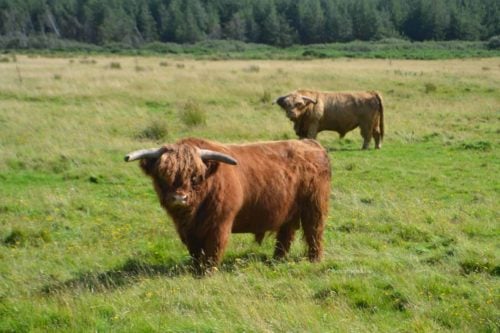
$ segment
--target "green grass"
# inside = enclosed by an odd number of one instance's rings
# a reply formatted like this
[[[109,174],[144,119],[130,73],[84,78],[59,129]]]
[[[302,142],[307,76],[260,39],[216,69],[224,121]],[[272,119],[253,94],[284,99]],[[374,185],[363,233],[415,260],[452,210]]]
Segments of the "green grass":
[[[164,332],[282,332],[385,332],[389,331],[430,332],[497,332],[500,327],[499,172],[500,58],[436,61],[370,60],[345,59],[304,61],[218,61],[140,57],[141,71],[137,71],[137,57],[52,58],[17,56],[16,61],[0,62],[0,152],[0,332],[85,332],[89,331]],[[272,261],[273,237],[267,237],[259,247],[250,235],[233,235],[218,273],[201,279],[192,274],[188,254],[159,204],[150,183],[135,164],[122,162],[126,153],[192,135],[232,143],[295,138],[291,124],[271,100],[298,87],[327,90],[380,90],[385,102],[386,136],[381,150],[362,151],[358,129],[339,140],[335,133],[321,132],[318,140],[328,149],[333,171],[330,208],[325,235],[325,255],[322,263],[312,264],[306,260],[300,235],[294,243],[288,260],[281,262]],[[109,63],[120,63],[121,70],[110,70]]]
[[[414,42],[407,40],[391,38],[374,41],[355,41],[344,43],[314,44],[306,45],[294,45],[284,48],[276,47],[263,44],[246,43],[232,40],[207,40],[192,44],[183,44],[155,42],[145,44],[135,47],[119,43],[113,43],[102,45],[95,45],[47,37],[45,46],[36,38],[29,38],[22,42],[28,45],[24,48],[11,48],[7,45],[3,45],[5,52],[17,52],[31,54],[37,54],[44,53],[50,56],[77,56],[83,53],[90,54],[144,56],[155,56],[168,55],[172,57],[212,60],[247,59],[303,60],[320,59],[354,58],[393,59],[440,59],[492,57],[500,57],[500,50],[493,41],[432,41]],[[110,64],[111,68],[119,69],[119,63]],[[3,57],[0,61],[9,62],[9,57]],[[159,66],[166,66],[167,62],[162,62]],[[18,45],[18,43],[11,43],[11,45]],[[143,67],[137,67],[138,71]]]

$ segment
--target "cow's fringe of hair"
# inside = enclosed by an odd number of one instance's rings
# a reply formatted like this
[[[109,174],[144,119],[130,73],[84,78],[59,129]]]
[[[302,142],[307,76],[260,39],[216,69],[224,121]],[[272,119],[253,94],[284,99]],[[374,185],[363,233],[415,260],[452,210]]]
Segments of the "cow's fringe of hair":
[[[160,163],[160,171],[163,177],[169,184],[173,184],[177,177],[184,181],[188,180],[194,176],[203,176],[206,169],[206,166],[198,155],[196,148],[188,145],[173,145],[168,148],[174,148],[163,156]]]

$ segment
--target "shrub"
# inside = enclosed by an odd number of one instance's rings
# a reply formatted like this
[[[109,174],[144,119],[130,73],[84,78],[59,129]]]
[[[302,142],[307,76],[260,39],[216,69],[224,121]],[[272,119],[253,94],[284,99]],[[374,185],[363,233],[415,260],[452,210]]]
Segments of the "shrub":
[[[19,229],[13,229],[9,235],[2,241],[5,246],[14,247],[23,246],[27,245],[38,246],[42,245],[43,243],[47,243],[51,241],[51,237],[50,233],[46,230],[41,230],[36,232],[32,231],[27,231]]]
[[[206,112],[201,108],[197,102],[192,101],[188,101],[184,106],[183,110],[180,113],[180,117],[183,123],[188,126],[192,126],[205,125],[206,123]]]
[[[271,102],[272,100],[271,93],[267,90],[265,90],[262,94],[260,98],[260,102],[264,104],[267,104]]]
[[[26,233],[18,229],[13,229],[10,234],[5,238],[3,243],[8,246],[14,247],[25,243],[27,238]]]
[[[485,151],[489,151],[492,149],[492,145],[490,142],[486,141],[477,141],[475,142],[470,142],[462,143],[460,147],[461,148],[465,150],[472,150]]]
[[[260,67],[257,65],[251,65],[243,69],[243,71],[253,73],[251,72],[256,73],[260,71]]]
[[[166,122],[162,120],[156,120],[151,122],[148,126],[139,132],[136,136],[136,138],[156,141],[160,141],[165,138],[168,134],[168,130]]]
[[[305,50],[302,54],[303,57],[318,58],[327,58],[328,56],[326,53],[315,50]]]
[[[142,50],[146,50],[151,52],[162,53],[166,53],[177,54],[182,53],[184,52],[183,45],[174,43],[173,43],[152,42],[146,44],[141,47]]]
[[[111,62],[109,66],[109,68],[114,69],[121,69],[121,64],[118,62]]]
[[[436,85],[432,83],[425,83],[424,88],[425,93],[427,94],[433,92],[435,92],[437,89]]]
[[[489,39],[486,45],[487,45],[487,48],[491,50],[496,50],[500,49],[500,35],[496,35],[498,36],[494,36]]]
[[[95,64],[97,63],[96,60],[92,59],[83,58],[85,59],[81,59],[80,62],[82,64]]]

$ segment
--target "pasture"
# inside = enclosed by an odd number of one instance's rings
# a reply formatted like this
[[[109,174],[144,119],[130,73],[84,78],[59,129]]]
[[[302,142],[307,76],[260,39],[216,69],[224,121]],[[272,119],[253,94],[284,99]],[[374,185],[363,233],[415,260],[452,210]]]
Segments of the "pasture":
[[[67,57],[4,56],[0,69],[0,332],[86,332],[90,331],[171,332],[436,332],[497,332],[500,328],[500,152],[500,58],[426,61],[329,59],[305,61],[215,61],[157,57]],[[149,180],[135,163],[124,163],[123,156],[132,150],[153,147],[191,135],[229,143],[295,138],[291,123],[272,100],[299,87],[323,90],[379,90],[384,98],[386,133],[382,150],[360,151],[362,140],[357,129],[340,141],[334,132],[321,132],[317,138],[328,149],[333,171],[329,217],[326,225],[324,261],[315,265],[305,260],[303,240],[298,236],[286,261],[271,261],[275,237],[267,237],[259,247],[250,235],[233,235],[218,273],[201,279],[191,273],[188,254],[158,201]]]

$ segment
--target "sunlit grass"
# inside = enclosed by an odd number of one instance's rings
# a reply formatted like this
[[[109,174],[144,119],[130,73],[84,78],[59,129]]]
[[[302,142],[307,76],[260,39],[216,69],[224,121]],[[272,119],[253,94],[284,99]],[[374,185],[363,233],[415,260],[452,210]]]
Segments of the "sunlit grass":
[[[340,331],[473,331],[492,332],[499,329],[499,178],[500,62],[499,58],[437,61],[368,60],[262,61],[204,61],[148,57],[49,58],[17,56],[15,61],[0,62],[0,262],[0,331]],[[325,259],[317,265],[303,259],[304,245],[298,236],[287,262],[272,262],[273,237],[267,237],[259,248],[250,235],[233,235],[219,272],[203,280],[192,275],[188,254],[157,201],[151,185],[136,165],[123,163],[123,156],[134,149],[148,148],[189,136],[234,143],[295,138],[291,123],[272,101],[277,97],[299,87],[326,90],[379,90],[384,97],[386,128],[385,144],[381,150],[360,151],[361,137],[356,129],[340,141],[335,133],[322,132],[318,139],[329,151],[333,174],[330,209],[325,235]],[[110,68],[110,63],[120,63],[120,70]]]

